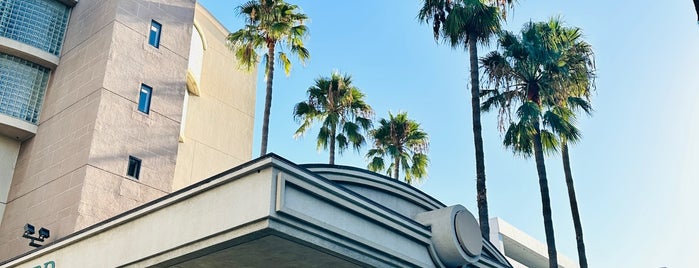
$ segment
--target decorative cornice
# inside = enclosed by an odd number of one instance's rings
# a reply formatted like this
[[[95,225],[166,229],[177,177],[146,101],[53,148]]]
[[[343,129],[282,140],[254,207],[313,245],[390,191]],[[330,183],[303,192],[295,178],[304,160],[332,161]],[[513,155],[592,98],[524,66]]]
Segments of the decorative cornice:
[[[186,86],[189,93],[196,96],[200,96],[200,89],[198,85],[198,83],[191,70],[187,70],[186,81]]]

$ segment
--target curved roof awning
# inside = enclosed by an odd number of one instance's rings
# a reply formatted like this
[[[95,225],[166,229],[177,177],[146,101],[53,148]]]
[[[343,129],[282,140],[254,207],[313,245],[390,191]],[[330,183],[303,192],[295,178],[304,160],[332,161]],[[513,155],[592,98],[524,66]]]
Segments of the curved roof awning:
[[[500,253],[488,241],[478,241],[481,235],[469,239],[469,219],[461,206],[445,207],[442,203],[414,188],[386,177],[358,169],[346,167],[315,165],[300,166],[273,154],[269,154],[78,232],[4,263],[0,267],[32,267],[51,261],[58,267],[354,267],[451,267],[460,260],[459,254],[467,253],[469,267],[511,267]],[[458,215],[455,221],[439,215]],[[474,245],[482,245],[482,250],[474,250]]]

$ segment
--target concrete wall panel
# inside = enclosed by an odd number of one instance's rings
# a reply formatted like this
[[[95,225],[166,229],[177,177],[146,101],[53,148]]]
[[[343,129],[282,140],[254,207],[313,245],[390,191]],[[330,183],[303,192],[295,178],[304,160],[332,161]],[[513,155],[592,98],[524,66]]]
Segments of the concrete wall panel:
[[[173,53],[161,46],[159,50],[147,44],[147,37],[140,34],[127,26],[117,22],[114,26],[114,41],[110,50],[105,77],[104,88],[134,103],[138,103],[139,93],[141,84],[145,84],[153,88],[153,93],[151,103],[151,113],[158,113],[176,122],[180,122],[182,105],[184,94],[187,63],[186,58],[178,57]],[[148,27],[147,23],[141,27]]]
[[[34,248],[28,246],[29,240],[22,238],[23,227],[27,222],[38,228],[43,227],[51,230],[51,236],[46,242],[50,242],[56,239],[74,232],[75,221],[78,215],[78,208],[82,192],[82,182],[87,168],[83,166],[50,182],[45,185],[12,200],[5,212],[5,219],[0,227],[0,260],[8,258]]]
[[[40,125],[54,117],[101,88],[103,88],[103,82],[106,70],[106,65],[112,40],[113,30],[113,24],[110,23],[82,42],[80,46],[73,49],[62,55],[61,60],[61,64],[55,69],[46,94],[40,118]]]
[[[95,125],[94,139],[90,148],[89,164],[117,176],[126,179],[129,154],[142,160],[140,175],[138,182],[160,190],[164,192],[170,192],[176,157],[179,124],[155,112],[146,115],[137,110],[137,105],[130,101],[109,91],[104,92]]]
[[[229,32],[201,6],[197,6],[194,19],[206,43],[206,48],[203,55],[201,81],[199,86],[200,96],[191,95],[188,100],[183,140],[180,144],[174,183],[175,189],[186,186],[249,160],[252,156],[252,149],[254,122],[255,88],[256,84],[254,72],[249,73],[239,70],[238,65],[233,53],[227,49],[225,39]]]
[[[79,4],[74,7],[71,11],[71,15],[65,37],[61,55],[66,55],[76,48],[84,45],[82,43],[91,38],[114,20],[116,12],[117,5],[119,1],[109,0],[111,1],[91,0],[80,0]]]
[[[4,136],[0,136],[0,206],[4,207],[7,202],[8,192],[9,192],[13,174],[16,162],[20,147],[20,143],[10,138]],[[0,210],[0,218],[2,214]]]

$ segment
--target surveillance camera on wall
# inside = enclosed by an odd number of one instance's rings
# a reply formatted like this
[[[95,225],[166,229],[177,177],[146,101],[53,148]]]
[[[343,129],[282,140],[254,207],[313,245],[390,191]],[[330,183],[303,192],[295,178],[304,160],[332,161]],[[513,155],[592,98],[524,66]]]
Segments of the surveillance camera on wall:
[[[49,238],[50,236],[50,230],[47,229],[42,227],[42,228],[39,229],[39,238],[44,239]]]
[[[29,244],[29,246],[36,247],[40,247],[41,245],[34,242],[36,241],[40,242],[44,242],[44,239],[46,239],[50,237],[50,230],[43,228],[43,227],[39,229],[39,232],[38,237],[34,237],[35,231],[35,227],[32,225],[27,223],[24,227],[24,232],[22,236],[24,238],[26,238],[31,240]]]
[[[24,227],[24,235],[33,235],[35,232],[35,228],[34,226],[30,224],[26,224]]]

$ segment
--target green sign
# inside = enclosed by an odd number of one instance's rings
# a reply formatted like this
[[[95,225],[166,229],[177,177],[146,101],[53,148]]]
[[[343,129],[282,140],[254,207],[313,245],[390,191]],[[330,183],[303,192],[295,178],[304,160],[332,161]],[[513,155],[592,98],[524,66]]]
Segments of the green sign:
[[[43,268],[55,268],[55,262],[53,261],[48,261],[43,264]],[[38,266],[34,266],[33,268],[42,268],[42,266],[40,265],[36,265]]]

